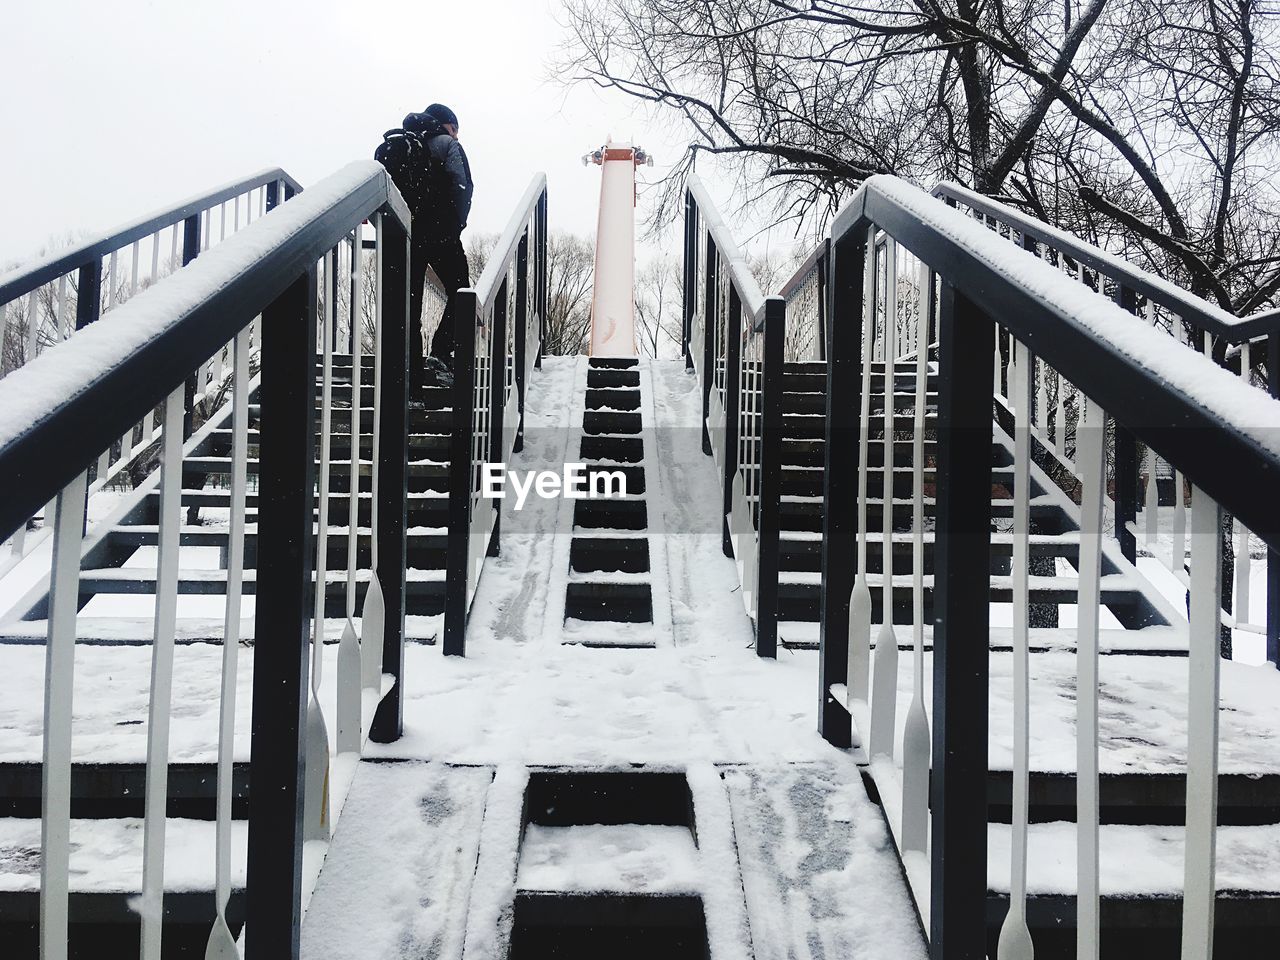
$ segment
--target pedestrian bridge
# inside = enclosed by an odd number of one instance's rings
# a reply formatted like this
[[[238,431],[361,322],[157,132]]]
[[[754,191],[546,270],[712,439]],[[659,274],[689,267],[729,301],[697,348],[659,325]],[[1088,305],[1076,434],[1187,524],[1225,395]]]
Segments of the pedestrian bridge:
[[[1279,315],[1239,319],[1086,243],[950,183],[928,192],[886,176],[869,179],[783,288],[762,291],[701,183],[687,184],[682,360],[544,357],[549,213],[544,177],[535,175],[474,287],[458,294],[456,382],[412,403],[406,391],[409,212],[379,166],[358,162],[305,189],[280,169],[229,184],[0,278],[7,365],[0,386],[0,933],[12,957],[712,957],[1225,957],[1263,952],[1280,932],[1280,498]],[[485,490],[489,462],[524,476],[580,463],[584,478],[622,477],[625,495],[494,499]],[[1270,384],[1250,373],[1263,350]]]

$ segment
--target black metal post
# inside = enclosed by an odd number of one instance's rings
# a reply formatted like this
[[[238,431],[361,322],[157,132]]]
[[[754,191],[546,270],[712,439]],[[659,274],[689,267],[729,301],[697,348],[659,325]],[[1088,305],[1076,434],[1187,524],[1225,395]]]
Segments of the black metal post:
[[[1136,523],[1138,495],[1138,459],[1136,438],[1116,419],[1114,449],[1115,488],[1114,495],[1116,535],[1123,555],[1132,563],[1136,563],[1136,539],[1131,525]],[[1136,307],[1136,293],[1130,288],[1122,285],[1117,288],[1116,301],[1124,310],[1133,313]]]
[[[409,345],[409,235],[389,211],[384,210],[381,227],[383,234],[381,366],[383,371],[379,385],[378,488],[372,492],[378,503],[377,556],[375,560],[385,606],[382,671],[396,678],[395,684],[379,704],[370,728],[370,740],[390,743],[400,738],[403,726],[403,690],[406,601],[408,424],[407,420]]]
[[[513,452],[521,452],[523,448],[527,350],[528,300],[528,230],[518,243],[516,263],[516,287],[514,327],[515,381],[517,394],[518,416],[513,447]]]
[[[817,308],[817,322],[816,341],[820,355],[818,359],[826,361],[827,357],[828,287],[830,275],[831,242],[829,237],[823,241],[824,251],[817,263],[818,289]]]
[[[1269,547],[1267,554],[1266,657],[1276,668],[1280,670],[1280,551]],[[1267,363],[1269,391],[1272,397],[1280,397],[1280,334],[1272,333],[1267,340]]]
[[[548,299],[547,292],[547,194],[545,189],[538,201],[536,216],[535,279],[536,286],[535,301],[539,319],[538,349],[534,368],[541,369],[546,336]]]
[[[183,222],[182,263],[184,267],[196,259],[200,252],[201,213],[197,213],[186,218]],[[187,380],[184,393],[183,436],[184,440],[189,439],[194,429],[193,417],[198,371],[192,373]]]
[[[786,313],[785,302],[779,297],[769,297],[765,303],[765,324],[763,338],[760,432],[760,474],[758,536],[756,651],[759,657],[776,657],[779,610],[779,593],[783,408],[783,371]]]
[[[726,557],[734,557],[728,517],[733,507],[733,481],[738,468],[741,354],[742,350],[742,306],[736,287],[730,282],[729,287],[729,299],[725,334],[726,352],[724,383],[724,421],[722,487],[722,547]]]
[[[476,330],[478,302],[474,289],[463,289],[456,294],[454,383],[452,400],[453,414],[450,448],[448,527],[446,565],[443,654],[453,656],[465,656],[465,633],[468,608],[469,549],[471,516],[471,498],[476,466],[472,461],[475,396]]]
[[[490,391],[489,448],[486,459],[493,463],[506,463],[505,440],[505,400],[507,373],[507,279],[500,286],[494,303],[490,342]],[[487,556],[499,556],[499,546],[502,499],[493,499],[494,523],[487,549]]]
[[[247,875],[247,921],[254,932],[247,945],[247,960],[298,959],[302,888],[303,736],[313,573],[313,514],[315,437],[312,425],[316,396],[313,349],[316,333],[316,270],[312,266],[263,311],[260,385],[261,441],[259,488],[258,581],[255,636],[272,638],[272,642],[258,644],[254,661],[250,784],[254,799],[249,821]]]
[[[990,362],[993,346],[993,323],[945,281],[940,302],[938,458],[933,707],[934,716],[931,791],[932,836],[930,953],[932,960],[981,960],[985,959],[988,694],[992,393]]]
[[[697,209],[691,195],[686,191],[685,202],[683,261],[683,290],[682,350],[687,370],[693,368],[693,360],[691,340],[693,315],[696,308],[696,259]]]
[[[847,681],[848,659],[849,601],[856,573],[857,501],[859,406],[862,388],[863,287],[866,251],[864,230],[855,229],[833,244],[830,252],[831,268],[827,290],[830,320],[826,329],[826,405],[823,486],[823,534],[821,545],[820,637],[818,730],[835,747],[851,746],[850,713],[830,696],[830,685]]]
[[[80,268],[77,276],[76,329],[80,330],[99,319],[101,313],[102,291],[102,260],[97,256]]]
[[[703,363],[699,373],[701,381],[702,403],[702,437],[704,454],[709,455],[713,452],[707,423],[709,414],[709,399],[715,376],[715,327],[718,305],[718,257],[714,240],[708,232],[706,240],[705,286],[703,336]]]

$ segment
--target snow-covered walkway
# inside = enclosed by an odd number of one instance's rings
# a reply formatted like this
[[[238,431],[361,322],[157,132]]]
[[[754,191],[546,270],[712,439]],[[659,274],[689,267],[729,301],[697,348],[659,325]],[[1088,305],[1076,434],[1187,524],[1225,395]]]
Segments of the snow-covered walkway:
[[[504,510],[501,556],[487,561],[471,614],[466,658],[443,658],[438,647],[409,646],[405,666],[405,737],[372,750],[361,764],[303,928],[304,957],[315,957],[490,957],[500,950],[511,924],[525,782],[531,768],[630,769],[635,765],[687,771],[697,824],[698,857],[679,881],[701,893],[713,957],[918,957],[925,951],[880,811],[868,800],[852,757],[827,745],[815,731],[816,653],[781,651],[777,662],[757,659],[733,561],[723,556],[715,507],[720,497],[712,461],[701,453],[698,386],[680,362],[641,363],[642,388],[652,400],[657,457],[647,463],[662,493],[650,492],[652,543],[665,550],[666,583],[654,583],[654,604],[671,608],[672,635],[654,649],[601,649],[563,643],[557,598],[564,597],[572,513],[556,501],[531,497],[522,511]],[[569,425],[582,415],[573,390],[580,359],[547,358],[531,382],[526,418],[526,446],[512,469],[545,469],[574,459]],[[574,873],[573,854],[557,868]],[[626,854],[646,863],[642,850]]]

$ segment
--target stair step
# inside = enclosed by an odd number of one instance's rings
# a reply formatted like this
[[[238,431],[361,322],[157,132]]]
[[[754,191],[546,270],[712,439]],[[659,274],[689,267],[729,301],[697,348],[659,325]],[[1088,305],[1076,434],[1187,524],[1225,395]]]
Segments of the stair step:
[[[636,464],[642,462],[644,458],[643,440],[638,436],[632,437],[608,435],[585,435],[581,438],[580,455],[584,461],[611,461]]]
[[[645,501],[640,499],[609,498],[611,499],[581,500],[575,501],[573,523],[575,528],[615,529],[628,530],[643,530],[647,528],[647,507]]]
[[[639,388],[639,371],[635,369],[623,369],[589,368],[587,374],[587,389],[598,388],[614,388],[618,387]]]
[[[594,410],[604,408],[629,411],[639,410],[641,403],[641,397],[639,389],[621,388],[603,388],[593,387],[587,389],[585,395],[585,404],[588,410]]]
[[[571,542],[570,563],[571,570],[579,572],[612,572],[643,573],[650,571],[650,560],[647,539],[638,537],[626,538],[606,537],[574,536]]]
[[[629,370],[638,368],[639,360],[635,358],[619,358],[591,357],[588,361],[589,369],[602,370]]]
[[[641,430],[641,414],[637,412],[627,412],[607,411],[588,409],[584,414],[582,423],[584,433],[592,435],[608,434],[612,435],[639,434]]]
[[[652,589],[649,583],[593,581],[569,581],[566,590],[565,617],[583,621],[610,621],[634,623],[649,623],[653,621]]]

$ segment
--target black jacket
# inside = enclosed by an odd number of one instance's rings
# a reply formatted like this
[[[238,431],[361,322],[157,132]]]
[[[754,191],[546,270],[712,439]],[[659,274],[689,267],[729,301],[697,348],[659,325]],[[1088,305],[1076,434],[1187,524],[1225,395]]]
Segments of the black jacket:
[[[464,149],[458,140],[447,134],[435,119],[425,114],[417,113],[406,116],[403,123],[404,128],[420,135],[427,143],[428,149],[443,171],[442,181],[431,185],[431,205],[422,211],[412,210],[415,218],[413,237],[418,242],[457,237],[467,225],[474,188],[468,161]]]

